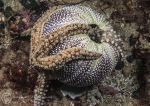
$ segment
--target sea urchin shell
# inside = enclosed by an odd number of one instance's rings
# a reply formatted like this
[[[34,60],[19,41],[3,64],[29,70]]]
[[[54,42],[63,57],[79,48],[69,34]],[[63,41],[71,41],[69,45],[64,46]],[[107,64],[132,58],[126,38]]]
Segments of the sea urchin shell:
[[[115,67],[118,61],[123,57],[122,42],[120,36],[116,34],[111,25],[105,20],[104,15],[100,14],[88,7],[75,5],[75,6],[55,7],[47,11],[37,22],[33,28],[32,34],[31,47],[30,60],[32,65],[47,69],[49,70],[56,79],[68,85],[78,87],[83,87],[88,86],[95,85],[101,82],[106,76],[110,74]],[[47,90],[46,84],[45,71],[39,73],[38,80],[42,82],[40,84],[37,88],[35,94],[35,105],[44,104],[43,102],[45,97]]]

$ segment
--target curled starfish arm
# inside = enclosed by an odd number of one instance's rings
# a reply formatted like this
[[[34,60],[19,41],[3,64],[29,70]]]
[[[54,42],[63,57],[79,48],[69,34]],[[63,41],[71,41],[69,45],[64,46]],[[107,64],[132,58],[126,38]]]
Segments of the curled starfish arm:
[[[55,45],[59,42],[62,42],[64,38],[75,35],[82,34],[88,34],[88,31],[90,28],[88,25],[84,24],[71,24],[73,25],[68,25],[63,28],[57,30],[53,32],[46,36],[42,34],[43,33],[39,31],[40,27],[39,29],[38,27],[33,30],[32,31],[31,33],[32,37],[31,42],[32,40],[31,44],[32,42],[32,50],[30,51],[35,52],[36,52],[37,48],[47,48],[48,50],[52,49],[54,45]],[[45,52],[47,51],[46,49]]]
[[[91,37],[91,36],[93,37],[92,40],[96,39],[100,39],[98,38],[101,34],[102,32],[101,28],[100,30],[96,24],[95,26],[92,24],[93,25],[89,24],[89,25],[77,23],[75,24],[67,25],[64,27],[60,29],[58,29],[55,31],[47,35],[42,34],[42,32],[39,32],[38,28],[33,30],[31,33],[32,37],[31,42],[32,40],[31,44],[32,46],[31,50],[32,52],[36,52],[40,51],[39,49],[43,48],[48,49],[41,52],[45,53],[44,52],[46,53],[49,50],[53,49],[53,48],[57,43],[62,42],[63,42],[64,39],[70,36],[72,36],[82,34],[86,34]],[[43,35],[41,36],[38,35]]]
[[[91,34],[95,32],[95,31],[99,31],[100,29],[99,30],[96,26],[96,28],[92,28],[91,25],[81,24],[74,24],[66,26],[63,28],[59,29],[56,31],[52,33],[49,36],[45,37],[47,38],[43,37],[39,39],[37,38],[40,36],[35,36],[39,34],[40,33],[36,33],[32,32],[34,33],[32,37],[32,41],[31,56],[29,57],[33,58],[37,58],[40,54],[42,58],[43,56],[43,55],[48,53],[48,51],[52,50],[55,45],[59,42],[63,42],[64,39],[70,36],[81,34]],[[38,42],[40,43],[37,43]]]
[[[46,69],[53,69],[62,67],[64,64],[72,60],[77,59],[96,59],[100,58],[101,54],[93,52],[88,51],[81,48],[73,47],[71,48],[69,48],[63,51],[62,52],[55,55],[43,57],[36,58],[38,59],[35,62],[35,66],[42,67]]]
[[[46,95],[48,91],[49,84],[48,83],[48,79],[47,81],[45,73],[39,73],[38,76],[37,83],[38,83],[35,88],[34,95],[34,106],[47,106],[46,101],[45,103],[46,97],[48,95]]]

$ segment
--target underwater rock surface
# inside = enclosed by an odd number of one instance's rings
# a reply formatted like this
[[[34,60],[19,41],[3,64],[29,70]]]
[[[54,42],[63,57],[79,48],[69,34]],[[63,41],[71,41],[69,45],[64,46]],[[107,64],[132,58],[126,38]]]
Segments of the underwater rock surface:
[[[122,91],[118,94],[113,95],[116,92],[105,93],[106,87],[103,92],[100,86],[96,87],[81,97],[74,100],[65,97],[64,98],[60,92],[59,85],[57,81],[52,81],[49,90],[48,96],[49,100],[48,103],[51,105],[62,105],[66,106],[75,105],[81,105],[85,106],[90,105],[105,105],[107,106],[112,105],[116,106],[117,105],[126,105],[124,106],[131,105],[131,106],[138,105],[142,105],[146,106],[150,104],[149,101],[150,96],[149,95],[149,60],[148,62],[150,51],[149,53],[150,48],[149,31],[149,20],[150,16],[149,12],[150,10],[148,6],[149,2],[141,0],[115,0],[111,1],[105,0],[88,0],[81,3],[82,5],[89,6],[93,8],[99,12],[103,12],[109,18],[107,18],[118,33],[123,36],[124,41],[125,45],[125,54],[129,58],[125,61],[123,69],[118,71],[114,71],[107,79],[102,82],[105,85],[109,85],[116,88]],[[9,29],[7,29],[4,36],[0,36],[0,53],[0,94],[3,95],[0,99],[0,105],[4,105],[19,106],[17,105],[26,106],[33,106],[33,89],[36,81],[37,75],[36,70],[32,71],[29,65],[29,57],[30,43],[28,38],[12,38],[9,34]],[[16,0],[17,8],[23,9],[21,8],[25,6],[21,3],[17,4],[17,2],[21,0]],[[14,3],[9,3],[13,9],[11,10],[19,11],[14,8]],[[0,0],[2,1],[6,1],[4,4],[7,8],[7,0]],[[34,18],[36,22],[36,14],[34,14]],[[49,2],[49,6],[54,5]],[[32,12],[37,10],[31,9]],[[44,9],[48,8],[42,7],[40,8]],[[10,94],[12,98],[8,98]],[[5,102],[4,98],[7,98]],[[30,5],[28,9],[31,7]]]

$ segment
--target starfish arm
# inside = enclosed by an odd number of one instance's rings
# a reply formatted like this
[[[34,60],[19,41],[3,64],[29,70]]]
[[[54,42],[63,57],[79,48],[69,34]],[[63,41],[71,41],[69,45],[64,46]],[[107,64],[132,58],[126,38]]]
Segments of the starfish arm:
[[[57,30],[47,36],[39,36],[42,35],[42,34],[38,32],[40,30],[36,29],[31,32],[32,37],[31,42],[32,40],[31,44],[32,46],[31,50],[32,54],[33,52],[37,54],[46,53],[50,50],[53,49],[53,48],[57,43],[62,42],[64,38],[75,35],[82,34],[87,34],[89,29],[90,29],[90,26],[89,26],[85,24],[71,24],[73,25],[68,25],[63,28]],[[44,51],[40,49],[43,49],[44,47]]]
[[[88,51],[81,48],[73,47],[71,48],[69,48],[63,51],[62,52],[55,55],[43,57],[41,59],[40,57],[38,58],[37,59],[34,64],[36,65],[34,66],[42,67],[46,69],[53,69],[62,67],[64,64],[72,60],[77,59],[96,59],[100,58],[101,54],[93,52]]]
[[[70,36],[81,34],[91,34],[91,30],[93,32],[97,30],[98,31],[101,29],[95,29],[90,26],[91,25],[81,24],[73,24],[71,25],[65,26],[65,27],[58,30],[52,33],[48,36],[46,37],[48,38],[43,37],[45,38],[42,37],[40,40],[40,44],[36,44],[35,41],[39,41],[37,39],[33,39],[34,37],[33,35],[32,38],[32,44],[31,44],[32,46],[30,56],[30,60],[33,59],[37,58],[38,57],[44,57],[48,52],[49,51],[53,49],[57,43],[63,42],[64,39]],[[34,35],[36,34],[35,32]]]
[[[36,87],[35,86],[34,97],[34,106],[47,106],[46,101],[45,103],[46,100],[47,95],[46,97],[46,95],[48,91],[49,84],[48,83],[48,79],[47,81],[45,73],[39,73],[38,76],[37,83],[38,83]]]

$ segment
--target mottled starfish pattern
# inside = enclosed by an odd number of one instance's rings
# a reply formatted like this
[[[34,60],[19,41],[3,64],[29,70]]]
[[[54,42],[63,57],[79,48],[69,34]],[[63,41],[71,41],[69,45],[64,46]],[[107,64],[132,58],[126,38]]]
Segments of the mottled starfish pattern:
[[[122,42],[119,35],[118,36],[107,21],[106,23],[104,16],[96,12],[89,7],[81,6],[69,6],[59,7],[61,6],[51,8],[45,13],[43,15],[37,22],[33,28],[31,34],[32,38],[31,41],[30,62],[32,66],[43,68],[45,70],[40,70],[38,73],[38,83],[35,89],[34,102],[34,106],[45,106],[47,102],[45,102],[49,84],[48,83],[48,78],[47,72],[50,72],[53,77],[63,83],[70,86],[80,87],[84,87],[98,84],[108,75],[110,74],[115,67],[117,63],[123,56]]]

